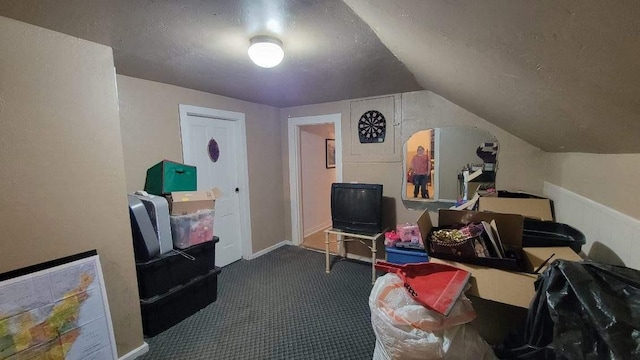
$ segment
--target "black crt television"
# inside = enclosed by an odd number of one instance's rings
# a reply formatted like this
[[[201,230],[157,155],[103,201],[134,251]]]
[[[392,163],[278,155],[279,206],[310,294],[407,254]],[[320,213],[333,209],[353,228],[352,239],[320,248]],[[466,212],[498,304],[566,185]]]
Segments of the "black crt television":
[[[333,183],[331,190],[331,204],[332,226],[335,229],[358,234],[375,234],[382,231],[382,199],[383,185],[379,184],[347,183]]]

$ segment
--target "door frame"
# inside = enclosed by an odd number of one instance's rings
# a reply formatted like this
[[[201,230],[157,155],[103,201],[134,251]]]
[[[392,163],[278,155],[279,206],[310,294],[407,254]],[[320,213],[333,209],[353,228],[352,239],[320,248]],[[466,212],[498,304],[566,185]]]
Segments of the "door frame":
[[[334,124],[336,151],[336,182],[342,182],[342,114],[337,113],[334,114],[299,117],[292,117],[288,119],[288,131],[289,173],[290,195],[292,243],[297,246],[302,245],[302,216],[301,201],[302,197],[301,192],[302,187],[301,182],[302,182],[300,170],[300,127],[306,125]]]
[[[431,136],[435,137],[433,142],[434,146],[433,152],[435,149],[433,176],[433,180],[432,178],[434,189],[434,195],[433,193],[434,198],[440,200],[440,175],[439,177],[440,171],[440,159],[441,153],[440,149],[441,141],[440,134],[441,136],[440,128],[434,128]]]
[[[248,169],[248,157],[245,118],[245,114],[243,113],[221,110],[183,104],[179,104],[179,112],[181,136],[180,136],[184,160],[184,152],[185,146],[182,144],[184,131],[184,123],[188,116],[192,116],[217,119],[221,120],[234,121],[236,124],[234,133],[236,146],[236,153],[239,159],[236,163],[236,167],[239,191],[238,194],[238,208],[240,224],[240,245],[243,259],[250,259],[252,254],[252,239],[249,188]]]

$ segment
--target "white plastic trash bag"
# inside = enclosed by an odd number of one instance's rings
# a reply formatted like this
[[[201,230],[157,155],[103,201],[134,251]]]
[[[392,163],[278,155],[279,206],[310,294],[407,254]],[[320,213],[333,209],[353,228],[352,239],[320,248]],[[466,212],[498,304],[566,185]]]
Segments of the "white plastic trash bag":
[[[490,347],[468,323],[474,319],[476,315],[469,299],[463,294],[459,298],[448,316],[444,316],[423,306],[415,301],[405,290],[401,279],[396,274],[387,274],[377,279],[369,297],[369,303],[372,320],[372,326],[376,336],[376,346],[374,351],[373,360],[379,360],[444,359],[448,360],[459,359],[496,359]]]

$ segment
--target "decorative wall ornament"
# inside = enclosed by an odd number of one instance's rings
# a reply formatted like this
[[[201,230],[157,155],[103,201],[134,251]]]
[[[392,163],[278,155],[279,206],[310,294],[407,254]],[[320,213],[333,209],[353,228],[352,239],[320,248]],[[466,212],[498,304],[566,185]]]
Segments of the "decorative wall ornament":
[[[208,141],[208,146],[207,148],[209,157],[212,162],[217,162],[219,158],[220,153],[219,146],[216,140],[212,138],[211,138],[209,142]]]
[[[358,122],[358,131],[360,143],[380,143],[384,142],[386,131],[386,120],[383,114],[376,110],[368,110],[360,118]]]

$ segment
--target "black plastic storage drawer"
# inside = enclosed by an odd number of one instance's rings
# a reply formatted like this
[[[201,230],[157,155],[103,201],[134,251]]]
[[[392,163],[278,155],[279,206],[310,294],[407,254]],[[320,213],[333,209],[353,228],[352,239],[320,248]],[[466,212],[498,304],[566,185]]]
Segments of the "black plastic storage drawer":
[[[167,293],[150,299],[140,300],[143,328],[143,332],[145,336],[150,337],[154,336],[164,331],[197,312],[208,305],[216,301],[217,297],[217,277],[221,270],[220,268],[215,268],[206,275],[198,277],[194,279],[185,285],[174,288]]]
[[[182,255],[176,252],[172,252],[146,262],[136,264],[136,269],[138,281],[139,295],[141,299],[147,299],[159,295],[167,293],[172,288],[186,284],[191,280],[196,277],[205,275],[215,268],[215,245],[219,241],[218,237],[214,237],[213,241],[206,242],[181,250],[184,253],[193,258],[193,260]]]
[[[552,247],[567,246],[572,248],[576,253],[580,253],[582,245],[586,243],[585,235],[580,231],[566,224],[549,221],[545,221],[525,219],[523,231],[523,247]]]

